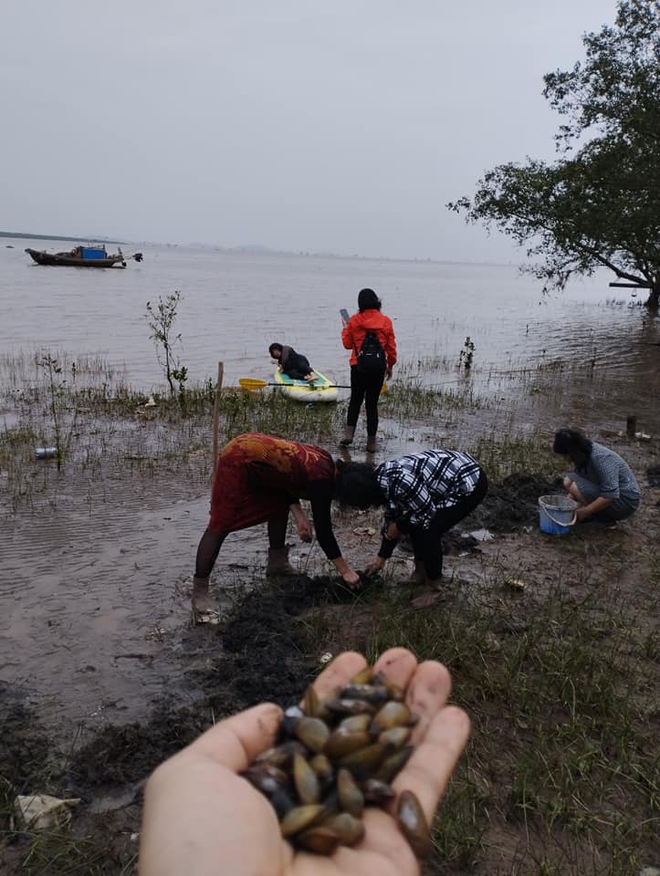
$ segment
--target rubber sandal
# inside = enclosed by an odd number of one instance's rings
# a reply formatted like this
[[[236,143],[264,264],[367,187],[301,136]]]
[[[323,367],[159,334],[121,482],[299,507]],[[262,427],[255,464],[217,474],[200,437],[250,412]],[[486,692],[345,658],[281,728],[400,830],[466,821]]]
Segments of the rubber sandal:
[[[201,625],[205,624],[216,625],[220,624],[220,612],[215,609],[209,609],[202,611],[193,608],[192,611],[193,623],[196,625]]]

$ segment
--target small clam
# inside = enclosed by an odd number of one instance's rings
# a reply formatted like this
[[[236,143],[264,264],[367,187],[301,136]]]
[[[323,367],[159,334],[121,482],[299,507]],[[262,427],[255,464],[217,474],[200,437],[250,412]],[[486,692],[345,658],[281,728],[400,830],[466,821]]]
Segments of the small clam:
[[[288,718],[299,718],[304,716],[302,709],[297,705],[293,705],[286,708],[283,714],[283,717]]]
[[[290,706],[285,711],[279,727],[279,740],[285,740],[290,739],[295,736],[295,729],[299,719],[305,715],[298,706]]]
[[[298,833],[306,828],[324,813],[324,807],[319,804],[314,804],[296,807],[288,811],[279,824],[282,836],[288,837]]]
[[[380,704],[386,702],[389,698],[388,689],[384,686],[378,686],[366,684],[356,685],[358,684],[352,684],[342,689],[342,699],[350,699],[359,700],[373,704]]]
[[[293,772],[294,784],[300,801],[304,804],[313,804],[318,802],[320,797],[320,788],[318,776],[302,755],[296,754],[293,760]]]
[[[295,753],[298,752],[304,754],[306,750],[302,743],[292,740],[275,747],[272,747],[261,753],[255,760],[255,764],[264,762],[281,769],[287,767],[291,762]]]
[[[305,717],[298,719],[296,724],[295,733],[299,740],[311,750],[317,753],[321,752],[330,734],[330,728],[321,719]]]
[[[387,683],[387,687],[389,694],[389,698],[392,700],[402,702],[405,696],[405,691],[400,686],[393,683]]]
[[[368,714],[360,714],[356,715],[351,715],[342,719],[335,729],[337,730],[349,733],[367,731],[371,723],[371,716]]]
[[[402,791],[397,802],[397,821],[416,856],[421,859],[429,857],[432,852],[433,847],[428,824],[420,803],[415,794],[410,791]]]
[[[404,746],[407,742],[410,736],[410,728],[406,727],[396,726],[383,731],[379,735],[377,739],[378,743],[393,749],[398,749]]]
[[[321,802],[322,806],[322,812],[319,818],[319,822],[324,820],[340,811],[340,803],[338,793],[336,789],[332,789],[324,796]]]
[[[323,753],[332,758],[341,758],[351,753],[368,746],[371,741],[371,737],[369,733],[365,731],[359,732],[342,732],[339,728],[332,732],[325,744],[323,749]]]
[[[319,717],[320,709],[320,702],[317,694],[313,686],[314,685],[309,685],[303,698],[302,708],[305,714],[310,717]]]
[[[364,809],[364,804],[365,798],[362,792],[355,782],[350,772],[346,769],[339,769],[337,777],[337,792],[340,805],[343,810],[356,818],[361,817]]]
[[[374,675],[372,668],[369,666],[359,672],[351,679],[350,684],[353,685],[368,684],[372,679]]]
[[[339,766],[350,769],[356,775],[360,775],[376,770],[384,759],[387,754],[387,750],[384,746],[377,744],[373,744],[345,756],[338,761]]]
[[[374,717],[371,727],[373,733],[397,726],[406,726],[410,718],[410,710],[403,703],[396,701],[390,701],[384,704]]]
[[[260,763],[249,767],[241,775],[256,788],[268,796],[285,787],[288,783],[288,778],[287,774],[278,768],[266,763]]]
[[[334,775],[334,769],[332,764],[326,755],[322,754],[318,754],[310,759],[309,764],[318,777],[321,788],[325,788],[332,782]]]
[[[365,801],[372,802],[379,804],[391,799],[395,796],[395,792],[389,785],[374,778],[369,778],[359,784],[362,791]]]
[[[329,712],[337,714],[349,715],[368,714],[375,714],[376,708],[370,703],[360,700],[356,700],[341,698],[324,701]]]
[[[392,781],[405,765],[413,752],[413,746],[409,745],[401,748],[388,756],[381,764],[375,773],[374,778],[387,784]]]
[[[344,845],[351,846],[357,843],[364,837],[365,829],[362,821],[347,812],[342,812],[327,819],[322,822],[322,827],[332,830],[339,838],[340,843]]]
[[[290,810],[294,809],[297,805],[292,796],[286,791],[286,790],[280,789],[270,796],[270,801],[278,816],[280,822]]]
[[[336,833],[328,827],[322,826],[318,826],[305,831],[296,836],[296,843],[304,849],[324,855],[331,855],[340,844],[340,840]]]

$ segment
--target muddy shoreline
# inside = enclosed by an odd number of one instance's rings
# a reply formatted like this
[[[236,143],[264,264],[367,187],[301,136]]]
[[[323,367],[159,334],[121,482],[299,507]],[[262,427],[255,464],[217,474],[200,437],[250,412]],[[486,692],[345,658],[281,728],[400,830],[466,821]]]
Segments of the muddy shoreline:
[[[4,641],[0,648],[0,778],[0,823],[4,840],[0,857],[7,873],[36,873],[56,856],[44,838],[22,829],[11,819],[14,794],[42,791],[83,800],[74,815],[71,838],[91,837],[86,872],[123,873],[134,867],[142,785],[152,768],[223,716],[267,699],[290,705],[319,670],[325,655],[353,647],[375,657],[373,650],[385,645],[392,616],[405,618],[392,634],[435,659],[451,660],[442,642],[453,635],[449,627],[433,646],[425,644],[426,628],[409,608],[413,590],[400,582],[411,568],[410,556],[398,549],[384,574],[356,596],[333,579],[317,546],[304,546],[290,531],[291,555],[300,577],[272,583],[264,577],[266,543],[264,527],[233,535],[223,548],[211,585],[224,617],[219,627],[191,627],[188,594],[192,558],[208,512],[208,456],[196,431],[185,427],[152,467],[138,446],[133,464],[81,467],[59,483],[55,506],[43,502],[8,516],[3,538],[6,568],[14,583],[39,580],[38,598],[24,599],[19,585],[5,600]],[[549,454],[536,456],[537,434],[527,441],[479,439],[503,474],[492,478],[488,499],[446,539],[447,568],[452,577],[445,599],[428,615],[428,623],[472,623],[486,667],[532,631],[541,610],[553,611],[552,599],[581,606],[585,619],[601,628],[600,605],[604,594],[616,594],[629,611],[639,607],[649,644],[654,641],[658,583],[659,441],[631,442],[608,427],[594,434],[630,460],[645,494],[642,512],[612,535],[591,524],[566,539],[551,539],[538,531],[538,496],[559,491],[558,469],[548,465]],[[361,568],[378,549],[379,513],[335,513],[337,539],[355,567]],[[437,441],[440,432],[470,431],[468,415],[459,411],[440,424],[430,419],[404,428],[408,448]],[[473,868],[456,860],[442,873],[509,873],[510,857],[501,862],[482,849]],[[457,698],[470,687],[465,656],[452,663]],[[660,689],[657,660],[647,656],[645,668],[649,688]],[[477,725],[485,718],[478,699],[467,704]],[[57,857],[80,862],[73,844]],[[648,843],[640,839],[638,852],[652,863]],[[380,454],[394,455],[386,431]],[[186,449],[185,458],[169,452],[176,443]],[[483,541],[470,534],[483,529],[493,537]],[[470,414],[488,424],[489,411]],[[152,448],[157,426],[148,426]]]

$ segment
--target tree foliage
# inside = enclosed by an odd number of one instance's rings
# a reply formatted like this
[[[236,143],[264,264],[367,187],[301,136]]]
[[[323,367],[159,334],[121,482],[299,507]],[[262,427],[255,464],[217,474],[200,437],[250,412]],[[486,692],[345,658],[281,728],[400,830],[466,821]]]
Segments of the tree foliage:
[[[492,224],[527,248],[528,257],[542,259],[528,269],[546,282],[546,287],[562,288],[572,274],[590,275],[598,268],[607,267],[619,278],[650,290],[648,305],[658,306],[660,294],[660,2],[656,0],[619,0],[615,24],[584,36],[585,58],[570,70],[546,74],[544,96],[564,119],[555,138],[559,159],[550,163],[528,158],[525,164],[509,163],[490,169],[479,182],[474,198],[463,197],[447,206],[464,214],[468,221]]]

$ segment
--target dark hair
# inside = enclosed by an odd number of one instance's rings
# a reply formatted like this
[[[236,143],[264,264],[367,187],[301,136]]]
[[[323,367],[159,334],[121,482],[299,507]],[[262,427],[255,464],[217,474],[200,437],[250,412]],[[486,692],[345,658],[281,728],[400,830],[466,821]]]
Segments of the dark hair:
[[[373,290],[369,288],[363,288],[358,295],[358,307],[360,314],[366,310],[371,309],[381,310],[381,301]]]
[[[363,509],[374,506],[379,506],[385,504],[385,498],[378,484],[373,466],[363,463],[350,462],[346,463],[340,459],[336,459],[336,465],[337,473],[335,481],[335,496],[342,505]]]
[[[564,428],[557,431],[554,436],[553,451],[556,453],[569,456],[574,463],[580,468],[584,468],[590,457],[592,449],[592,441],[580,431],[575,429]]]
[[[269,353],[274,359],[273,355],[273,351],[277,351],[281,353],[283,351],[283,347],[282,344],[278,343],[272,343],[269,347]]]

